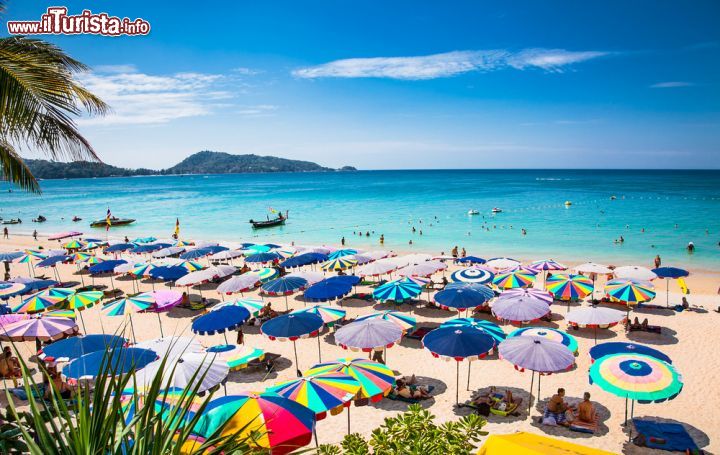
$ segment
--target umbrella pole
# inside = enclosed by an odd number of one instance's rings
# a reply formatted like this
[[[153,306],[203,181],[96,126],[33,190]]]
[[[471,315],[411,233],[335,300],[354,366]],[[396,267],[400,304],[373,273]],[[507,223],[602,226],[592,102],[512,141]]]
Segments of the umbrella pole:
[[[315,441],[316,449],[319,448],[318,439],[317,435],[316,426],[314,426],[313,429],[313,433]]]
[[[223,331],[223,335],[225,342],[226,345],[229,345],[228,340],[226,335],[226,331]]]
[[[350,407],[348,407],[347,410],[347,433],[349,436],[350,432]]]
[[[161,335],[161,337],[164,337],[162,326],[162,322],[161,319],[160,314],[157,310],[156,312],[157,318],[158,318]]]
[[[456,361],[456,405],[459,405],[459,362]]]
[[[669,279],[666,279],[666,308],[669,307]]]
[[[287,295],[285,295],[286,311],[289,311],[288,300],[288,299]]]
[[[111,273],[110,277],[111,285],[111,290],[115,290],[114,281]]]
[[[530,413],[532,406],[532,395],[534,383],[534,371],[532,371],[531,378],[531,383],[529,397],[528,413],[530,414]]]
[[[631,406],[630,417],[631,421],[633,419],[634,411],[634,404],[635,400],[633,399],[631,402]],[[629,436],[628,442],[632,440],[632,426],[628,426]]]
[[[471,363],[469,360],[468,365],[468,373],[467,382],[467,386],[466,390],[469,391],[470,391],[470,379],[471,367]]]
[[[536,400],[538,404],[540,401],[540,394],[541,382],[541,378],[542,374],[540,373],[538,373],[538,384]]]
[[[83,316],[81,311],[78,311],[83,329],[83,333],[84,331],[85,335],[87,335],[87,331],[85,326]]]
[[[625,404],[625,417],[623,426],[627,427],[628,413],[628,398],[626,395]]]
[[[321,349],[319,333],[317,337],[318,351],[318,362],[320,363],[322,362],[321,355]]]
[[[133,342],[136,343],[136,338],[134,330],[134,326],[132,320],[132,314],[129,314],[129,318],[130,322],[131,330],[133,338]]]
[[[296,341],[293,341],[293,345],[295,361],[296,370],[299,371],[298,364],[297,352],[296,345]]]

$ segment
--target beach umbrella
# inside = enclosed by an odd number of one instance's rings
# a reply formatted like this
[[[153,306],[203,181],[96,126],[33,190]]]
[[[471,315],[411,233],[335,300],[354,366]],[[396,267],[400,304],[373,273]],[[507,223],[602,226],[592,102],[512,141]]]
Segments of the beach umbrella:
[[[272,268],[262,268],[258,269],[252,270],[243,275],[257,276],[260,282],[264,283],[273,279],[279,275],[279,270]]]
[[[383,302],[392,301],[400,304],[407,300],[412,300],[422,293],[422,287],[413,282],[406,280],[394,280],[386,283],[373,290],[373,298],[379,302]]]
[[[459,311],[473,309],[482,306],[494,297],[494,292],[489,288],[483,285],[474,285],[471,287],[457,287],[443,290],[436,293],[433,298],[436,304],[441,308],[446,310],[450,310],[454,309]]]
[[[555,299],[568,301],[582,299],[593,292],[593,281],[582,275],[558,273],[552,275],[546,279],[545,286],[548,292],[552,294]]]
[[[107,242],[97,239],[84,239],[85,243],[84,250],[93,250],[107,245]]]
[[[313,285],[306,289],[304,293],[305,299],[315,302],[331,301],[342,298],[352,291],[352,286],[341,282],[329,282],[325,280]]]
[[[258,253],[250,255],[245,258],[245,262],[252,264],[254,263],[263,264],[274,262],[279,260],[283,258],[279,254],[270,252],[264,253]]]
[[[491,310],[493,315],[499,320],[514,323],[518,323],[527,324],[538,320],[549,315],[551,311],[549,306],[545,302],[531,298],[521,297],[515,297],[511,298],[498,298],[492,305]]]
[[[239,306],[245,308],[253,317],[257,316],[258,312],[264,307],[264,303],[261,299],[253,298],[241,298],[243,299],[232,300],[223,302],[216,305],[211,308],[210,311],[216,311],[221,308],[225,306]]]
[[[147,236],[149,237],[140,237],[133,240],[132,243],[139,243],[144,244],[151,243],[157,241],[157,238],[156,238],[152,236]]]
[[[208,248],[198,248],[186,251],[178,256],[182,259],[186,260],[190,260],[197,259],[215,254],[211,248],[207,247]]]
[[[540,260],[532,262],[528,267],[535,270],[539,272],[542,271],[546,271],[567,270],[566,266],[551,259],[546,259],[544,260]]]
[[[661,402],[673,399],[680,393],[683,387],[682,377],[672,365],[654,357],[635,353],[622,353],[603,356],[591,365],[589,373],[590,383],[598,386],[602,389],[617,396],[625,398],[625,421],[627,426],[627,401],[632,399],[632,408],[634,408],[634,402],[648,403]]]
[[[342,410],[344,406],[348,407],[355,398],[361,387],[359,382],[350,375],[337,372],[330,372],[323,374],[299,378],[279,383],[267,389],[268,392],[275,393],[297,402],[310,409],[316,414],[316,419],[319,420],[325,417],[328,411]]]
[[[375,261],[386,258],[391,254],[387,251],[383,250],[373,250],[375,251],[365,252],[364,251],[363,255],[369,257]]]
[[[39,280],[33,279],[33,281],[23,283],[27,287],[18,295],[25,295],[52,287],[58,286],[60,283],[54,280]]]
[[[361,279],[359,276],[353,275],[339,275],[335,276],[327,277],[326,281],[329,283],[341,283],[346,284],[351,286],[355,286],[360,283]]]
[[[304,312],[316,314],[322,318],[324,324],[331,326],[336,322],[345,318],[346,314],[345,310],[341,308],[328,305],[312,305],[314,306],[293,311],[292,313],[304,313]]]
[[[604,265],[590,262],[575,266],[575,271],[579,273],[585,274],[589,274],[593,282],[593,290],[597,276],[598,275],[611,275],[613,270]],[[591,300],[594,299],[594,289],[591,293]]]
[[[284,259],[286,259],[292,257],[296,254],[298,250],[294,247],[290,246],[279,246],[275,248],[272,248],[269,252],[278,254],[279,255]]]
[[[493,279],[493,284],[499,288],[504,289],[524,288],[532,286],[536,275],[520,270],[497,274]]]
[[[528,370],[532,371],[528,412],[532,405],[532,395],[535,373],[538,372],[538,387],[537,398],[540,399],[541,377],[543,375],[571,370],[575,362],[575,357],[568,347],[559,342],[536,336],[516,336],[509,337],[498,346],[499,357],[510,362],[520,371]]]
[[[214,354],[206,352],[187,352],[174,359],[170,359],[164,363],[159,360],[147,364],[142,370],[138,371],[130,381],[136,390],[144,390],[150,387],[155,377],[161,375],[163,387],[182,389],[190,388],[200,394],[219,386],[225,382],[229,373],[229,368],[226,362]]]
[[[24,284],[20,283],[4,282],[0,282],[0,299],[5,299],[19,294],[26,290],[27,286]]]
[[[354,249],[340,249],[333,252],[328,255],[328,260],[333,260],[344,257],[354,255],[358,253],[358,251]]]
[[[366,264],[358,268],[356,272],[357,272],[358,276],[364,277],[369,276],[380,276],[391,272],[397,269],[397,265],[393,263],[389,262],[385,260],[379,260],[374,262]]]
[[[470,283],[483,284],[491,282],[495,276],[492,272],[482,269],[471,267],[470,268],[466,268],[453,272],[450,276],[450,280],[457,282]]]
[[[339,328],[335,333],[335,342],[344,349],[359,350],[366,352],[370,352],[378,350],[385,350],[390,347],[399,342],[404,334],[404,331],[396,324],[387,320],[375,318],[352,322]]]
[[[468,326],[485,332],[493,338],[497,344],[503,341],[507,336],[501,327],[494,323],[489,321],[472,318],[456,318],[443,322],[439,327],[445,327]]]
[[[647,268],[640,266],[621,266],[623,267],[618,267],[613,270],[613,275],[617,278],[623,278],[636,280],[643,281],[651,281],[659,277],[655,273]]]
[[[63,245],[63,249],[64,248],[68,250],[76,249],[80,249],[84,247],[85,243],[79,240],[73,240]]]
[[[230,344],[224,344],[222,345],[218,345],[207,348],[206,352],[212,354],[225,363],[230,370],[238,370],[247,367],[248,363],[254,360],[264,360],[265,353],[262,349],[249,347],[244,345]]]
[[[652,272],[656,274],[660,278],[666,280],[666,307],[669,306],[669,283],[670,279],[681,279],[685,277],[689,276],[689,272],[686,270],[674,267],[662,267],[653,269],[652,268]]]
[[[497,270],[503,270],[515,267],[520,265],[520,261],[511,258],[503,257],[493,258],[488,260],[485,264],[489,268]]]
[[[374,261],[374,259],[370,257],[366,256],[362,254],[355,254],[350,256],[345,256],[349,259],[353,259],[356,260],[358,265],[361,265],[369,263]]]
[[[594,329],[595,339],[595,343],[597,343],[597,328],[608,328],[618,324],[627,320],[627,316],[625,312],[609,308],[594,306],[579,308],[571,311],[566,314],[566,319],[570,326],[580,328],[590,328]]]
[[[325,279],[324,274],[320,272],[308,271],[299,271],[293,272],[285,275],[291,277],[299,277],[307,280],[310,285],[313,285]]]
[[[17,314],[8,313],[10,314],[4,314],[0,315],[0,331],[1,333],[4,327],[16,322],[28,319],[30,318],[30,315],[22,313]]]
[[[473,256],[468,256],[459,258],[455,261],[461,264],[485,264],[487,261],[484,259],[479,257]]]
[[[50,288],[39,292],[38,292],[22,300],[22,303],[12,308],[13,313],[35,313],[44,311],[49,307],[56,305],[66,300],[71,295],[75,293],[75,289],[61,288]]]
[[[576,339],[571,335],[558,329],[543,327],[527,327],[517,329],[510,333],[507,337],[528,336],[533,336],[547,339],[558,342],[568,347],[568,348],[573,354],[577,355],[578,351],[578,344]]]
[[[157,267],[155,264],[149,263],[140,263],[142,264],[137,264],[134,268],[127,272],[128,274],[132,275],[137,278],[145,277],[146,276],[150,276],[150,272]]]
[[[237,250],[231,250],[229,249],[227,250],[220,251],[211,255],[210,258],[212,260],[231,260],[235,258],[243,256],[243,251]]]
[[[217,310],[209,312],[195,319],[192,323],[191,330],[195,333],[203,335],[212,335],[218,333],[222,333],[225,339],[226,344],[228,344],[227,340],[226,331],[231,331],[235,330],[243,324],[246,320],[250,318],[250,313],[245,307],[232,305],[230,306],[224,306]]]
[[[154,258],[163,258],[171,256],[178,255],[186,250],[184,247],[172,246],[168,246],[170,247],[165,247],[157,250],[157,251],[152,252],[151,256]]]
[[[353,259],[348,259],[344,257],[342,257],[335,259],[331,259],[326,262],[322,264],[321,269],[325,271],[338,271],[347,269],[353,267],[357,265],[357,261]]]
[[[0,252],[0,262],[10,263],[23,256],[25,253],[21,251],[14,251],[12,252]]]
[[[401,329],[405,333],[416,326],[416,318],[394,310],[385,310],[385,311],[373,313],[357,317],[355,321],[356,322],[372,319],[383,319],[392,322]]]
[[[313,411],[297,402],[270,392],[250,393],[220,397],[211,401],[204,410],[193,429],[193,433],[206,438],[215,435],[221,437],[235,437],[272,454],[282,455],[295,451],[311,442],[315,424],[315,415]]]
[[[69,262],[75,263],[84,262],[95,256],[93,254],[85,252],[76,252],[69,255],[68,255],[70,258]]]
[[[124,346],[127,340],[119,336],[103,334],[92,334],[88,335],[73,337],[60,340],[46,346],[38,352],[38,358],[44,362],[52,364],[62,362],[68,362],[87,354],[98,351]]]
[[[183,296],[181,292],[170,290],[160,290],[156,291],[152,291],[149,293],[153,296],[154,302],[153,311],[158,312],[167,311],[174,307],[178,305],[182,302]]]
[[[320,253],[304,253],[292,257],[280,263],[280,266],[284,268],[295,268],[318,263],[327,261],[328,256]]]
[[[447,269],[447,265],[439,261],[427,261],[413,265],[409,265],[398,270],[397,269],[397,274],[401,276],[407,276],[411,277],[416,276],[423,277],[427,277],[441,270]]]
[[[173,264],[173,266],[177,266],[185,268],[189,272],[193,272],[197,271],[202,270],[206,267],[205,266],[197,262],[190,260],[183,260]]]
[[[259,285],[261,281],[258,275],[246,273],[245,274],[234,276],[220,284],[216,289],[218,293],[229,295],[233,293],[240,293],[250,291]]]
[[[549,305],[551,305],[553,301],[553,296],[548,291],[534,288],[517,288],[515,289],[509,289],[502,292],[499,297],[505,299],[522,298],[542,301]]]
[[[662,361],[672,364],[671,358],[658,350],[644,345],[627,342],[608,342],[594,345],[589,351],[590,358],[593,362],[602,357],[615,354],[638,354],[653,357]]]
[[[54,310],[50,310],[43,313],[40,317],[58,317],[76,319],[77,315],[74,310],[58,309]]]
[[[203,352],[204,348],[196,339],[192,338],[177,336],[170,336],[145,341],[134,344],[134,347],[151,350],[155,352],[160,359],[165,358],[173,360],[186,353],[192,353]]]
[[[58,281],[61,281],[56,267],[57,263],[66,263],[71,261],[71,257],[66,255],[61,255],[57,256],[51,256],[47,258],[40,261],[36,266],[40,268],[53,267],[55,275]]]
[[[654,288],[650,282],[634,280],[632,279],[620,278],[609,281],[605,286],[604,291],[610,298],[624,303],[628,305],[646,302],[652,300],[656,295]]]
[[[93,265],[89,267],[88,272],[92,275],[96,274],[109,273],[116,273],[115,270],[119,265],[128,264],[126,260],[107,260],[100,263]],[[131,265],[134,267],[134,264]]]
[[[366,399],[373,403],[381,400],[391,392],[395,383],[395,375],[393,371],[385,365],[380,363],[365,359],[340,358],[335,361],[317,364],[303,374],[307,377],[321,376],[326,374],[339,373],[349,375],[359,383],[360,387],[358,394],[359,398]],[[350,433],[350,409],[348,406],[347,419],[347,432]]]
[[[56,318],[31,318],[19,321],[3,326],[0,332],[0,340],[7,341],[28,341],[39,340],[44,341],[55,340],[78,333],[78,327],[74,320],[66,318]]]
[[[48,240],[60,240],[77,236],[81,236],[83,234],[82,232],[74,231],[68,231],[66,232],[65,232],[54,234],[48,237]]]
[[[115,244],[111,245],[104,249],[105,253],[115,253],[127,251],[132,249],[136,247],[136,244],[132,243],[117,243],[119,244]]]
[[[130,253],[137,254],[143,254],[155,252],[161,250],[170,246],[170,244],[162,243],[154,243],[156,244],[151,244],[139,245],[130,250]]]
[[[95,379],[103,367],[109,372],[119,375],[128,374],[140,370],[156,360],[157,356],[154,352],[150,350],[131,347],[118,347],[108,350],[96,351],[77,358],[65,366],[62,370],[62,374],[67,378],[69,382],[75,383],[82,380],[91,380]]]
[[[470,326],[457,325],[440,327],[427,333],[422,340],[423,347],[429,351],[434,357],[449,361],[453,360],[456,361],[456,403],[459,403],[459,362],[466,359],[470,361],[476,360],[484,357],[496,346],[495,339],[486,332]]]
[[[135,313],[148,310],[153,305],[155,301],[153,297],[150,293],[142,293],[134,296],[117,299],[104,305],[101,311],[108,316],[129,316],[130,326],[134,341],[136,340],[132,318],[132,313]]]
[[[100,291],[86,291],[84,292],[74,293],[67,296],[66,300],[57,305],[61,308],[80,312],[83,310],[91,307],[94,305],[104,297],[104,293]],[[82,313],[80,313],[80,317],[84,332],[87,333],[82,317]]]
[[[157,266],[147,271],[150,278],[166,281],[175,281],[190,273],[186,268],[179,266]]]
[[[192,286],[208,282],[231,275],[237,270],[235,267],[228,265],[217,265],[219,266],[214,266],[187,274],[176,281],[176,286]]]
[[[311,313],[292,313],[278,316],[262,324],[260,332],[272,340],[289,340],[293,342],[293,346],[295,358],[295,365],[299,372],[299,366],[297,356],[296,340],[302,338],[317,336],[323,325],[323,320],[319,315]],[[320,358],[320,341],[318,336],[318,353]]]
[[[308,283],[306,279],[295,277],[290,277],[284,276],[267,282],[261,286],[262,292],[268,295],[275,296],[285,296],[286,310],[288,309],[288,303],[287,296],[299,291],[301,291],[308,287]]]
[[[261,244],[250,244],[246,246],[245,245],[244,249],[247,250],[247,254],[265,253],[266,252],[270,251],[272,248],[269,246]]]

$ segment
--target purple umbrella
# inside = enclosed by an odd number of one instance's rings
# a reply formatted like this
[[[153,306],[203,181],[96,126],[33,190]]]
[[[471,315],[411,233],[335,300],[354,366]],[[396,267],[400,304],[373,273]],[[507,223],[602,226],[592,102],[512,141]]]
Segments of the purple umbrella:
[[[344,326],[337,330],[335,334],[335,340],[343,349],[360,350],[368,352],[378,349],[385,349],[400,341],[404,333],[402,329],[394,323],[390,321],[378,318],[373,318],[354,322]]]
[[[74,320],[68,318],[54,317],[36,318],[22,320],[2,327],[0,335],[0,339],[8,341],[26,341],[39,340],[43,341],[54,340],[78,333],[78,327]]]
[[[510,337],[500,343],[498,349],[499,357],[512,363],[518,371],[523,371],[527,369],[532,370],[529,410],[530,411],[532,403],[532,392],[535,372],[539,372],[538,387],[538,400],[540,395],[540,379],[542,375],[566,371],[572,368],[575,362],[575,357],[568,347],[559,342],[553,341],[542,337],[530,336]]]
[[[509,289],[504,291],[499,295],[500,299],[513,298],[517,298],[521,297],[544,301],[549,305],[553,303],[553,296],[548,292],[544,290],[533,288],[516,288],[514,289]]]
[[[546,302],[529,296],[502,298],[502,294],[492,305],[492,312],[495,317],[502,321],[508,321],[512,323],[521,323],[525,324],[536,321],[550,314],[550,308]]]

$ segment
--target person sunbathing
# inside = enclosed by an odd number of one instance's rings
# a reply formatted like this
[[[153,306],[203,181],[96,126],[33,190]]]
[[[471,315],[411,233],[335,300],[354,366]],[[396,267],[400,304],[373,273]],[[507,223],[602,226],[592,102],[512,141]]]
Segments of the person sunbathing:
[[[264,320],[271,319],[277,316],[277,312],[273,309],[272,310],[271,304],[269,301],[258,313],[258,318]]]
[[[13,378],[13,379],[22,377],[21,372],[20,364],[17,357],[13,356],[10,346],[5,346],[1,355],[0,356],[0,377],[5,378]]]
[[[63,380],[61,375],[55,367],[48,369],[49,379],[45,387],[44,398],[49,400],[52,396],[52,391],[50,385],[52,382],[52,388],[56,388],[55,389],[62,399],[68,399],[72,397],[72,390],[70,386]]]
[[[395,394],[401,397],[408,399],[425,399],[431,397],[424,388],[420,386],[415,387],[411,389],[402,379],[396,380],[396,385],[394,389]]]
[[[594,406],[590,400],[590,392],[585,392],[583,397],[583,401],[578,404],[576,416],[578,421],[585,423],[592,423],[595,421],[596,413]]]
[[[569,426],[569,424],[566,413],[571,407],[564,401],[565,393],[565,388],[559,388],[556,394],[552,396],[552,397],[548,403],[543,415],[543,423],[547,419],[552,418],[557,425]]]

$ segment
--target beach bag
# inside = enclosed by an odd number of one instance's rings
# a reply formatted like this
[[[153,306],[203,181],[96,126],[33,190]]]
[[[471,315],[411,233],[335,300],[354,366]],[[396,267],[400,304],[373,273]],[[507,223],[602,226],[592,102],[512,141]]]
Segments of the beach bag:
[[[490,414],[490,410],[491,408],[489,404],[485,403],[481,403],[477,405],[476,409],[476,413],[484,417],[488,417]]]
[[[554,417],[550,416],[546,417],[544,417],[542,422],[544,426],[545,425],[552,426],[557,426],[557,423]]]

